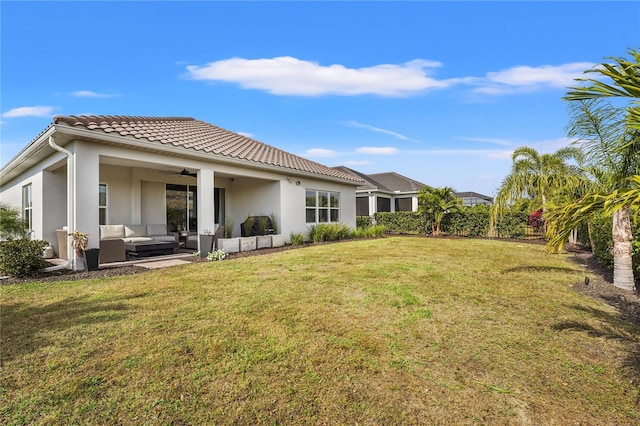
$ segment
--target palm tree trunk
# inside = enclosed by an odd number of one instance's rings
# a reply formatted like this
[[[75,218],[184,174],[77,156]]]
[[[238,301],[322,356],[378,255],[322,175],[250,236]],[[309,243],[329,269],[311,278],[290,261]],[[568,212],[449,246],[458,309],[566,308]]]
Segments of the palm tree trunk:
[[[591,220],[587,221],[587,228],[588,236],[592,254],[595,254],[595,242],[593,238],[593,233]]]
[[[631,230],[629,215],[629,206],[625,206],[614,213],[612,231],[613,246],[612,253],[614,261],[614,272],[613,285],[622,289],[631,291],[635,290],[635,284],[632,261],[632,246],[633,236]]]

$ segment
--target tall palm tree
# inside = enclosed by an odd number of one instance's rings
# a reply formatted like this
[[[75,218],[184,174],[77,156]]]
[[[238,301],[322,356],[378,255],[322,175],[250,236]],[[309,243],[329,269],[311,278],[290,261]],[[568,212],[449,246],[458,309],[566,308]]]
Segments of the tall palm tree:
[[[578,103],[574,110],[573,124],[569,134],[580,138],[589,162],[606,170],[607,176],[604,187],[586,195],[580,200],[555,211],[550,218],[553,223],[549,230],[549,247],[556,250],[561,247],[567,234],[567,227],[575,226],[584,216],[596,211],[612,214],[612,229],[614,268],[614,285],[627,290],[633,290],[635,286],[632,263],[633,238],[629,215],[632,208],[640,207],[635,195],[639,189],[637,175],[640,175],[640,52],[630,49],[631,59],[611,58],[615,63],[605,63],[585,73],[599,73],[607,82],[594,79],[577,79],[587,85],[570,88],[563,100]],[[608,98],[628,98],[629,102],[622,110],[609,102],[604,101]],[[589,122],[597,124],[590,127]]]
[[[495,198],[491,213],[491,220],[494,224],[498,217],[505,213],[508,207],[520,199],[527,198],[533,199],[537,208],[545,209],[550,197],[558,194],[567,188],[575,186],[582,178],[578,167],[568,162],[572,160],[581,161],[583,152],[577,147],[568,147],[562,148],[551,154],[542,154],[530,147],[524,146],[516,149],[512,155],[513,166],[510,173],[503,180]]]
[[[424,187],[418,195],[419,205],[419,211],[427,216],[431,222],[432,235],[439,236],[441,232],[441,223],[446,214],[458,210],[463,204],[461,199],[455,196],[455,191],[449,187],[438,188]]]

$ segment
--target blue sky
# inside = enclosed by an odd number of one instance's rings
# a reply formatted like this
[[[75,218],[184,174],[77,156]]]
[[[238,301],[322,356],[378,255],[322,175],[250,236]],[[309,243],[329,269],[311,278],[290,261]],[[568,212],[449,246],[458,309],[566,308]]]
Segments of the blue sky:
[[[523,144],[548,153],[566,145],[567,105],[561,98],[583,71],[640,45],[640,2],[481,2],[151,2],[0,2],[1,28],[0,121],[1,163],[5,164],[50,123],[55,115],[99,114],[104,115],[191,116],[330,166],[345,165],[365,173],[394,171],[430,185],[493,195],[510,168],[512,150]]]

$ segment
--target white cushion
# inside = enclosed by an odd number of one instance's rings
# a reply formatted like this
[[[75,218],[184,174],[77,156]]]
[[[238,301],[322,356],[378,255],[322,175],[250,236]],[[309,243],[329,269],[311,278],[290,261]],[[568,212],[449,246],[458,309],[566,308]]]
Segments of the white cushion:
[[[167,235],[167,225],[165,224],[148,224],[147,227],[147,235],[150,236],[163,235]]]
[[[149,242],[154,241],[154,239],[150,237],[141,236],[139,237],[124,237],[123,240],[126,243],[145,242]]]
[[[147,236],[147,226],[145,225],[125,225],[125,237],[136,237]]]
[[[124,238],[125,234],[124,225],[99,225],[100,235],[100,239]]]
[[[154,241],[161,242],[172,242],[176,241],[175,237],[172,235],[159,235],[151,237]]]

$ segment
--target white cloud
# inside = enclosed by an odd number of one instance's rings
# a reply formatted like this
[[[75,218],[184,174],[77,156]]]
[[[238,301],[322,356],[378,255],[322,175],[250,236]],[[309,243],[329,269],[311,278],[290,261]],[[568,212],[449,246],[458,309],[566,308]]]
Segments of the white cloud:
[[[460,138],[463,140],[475,142],[480,142],[487,143],[504,146],[512,146],[513,144],[511,141],[502,139],[492,138]]]
[[[255,138],[255,135],[251,133],[247,132],[242,132],[238,131],[236,133],[249,138]]]
[[[311,148],[313,149],[308,149],[305,153],[306,156],[311,157],[333,157],[337,156],[337,152],[333,150],[331,150],[320,148]]]
[[[48,106],[26,106],[12,109],[2,114],[2,117],[10,118],[27,117],[48,117],[54,114],[53,113],[54,107]]]
[[[361,147],[357,148],[356,152],[364,154],[381,155],[393,155],[397,153],[399,149],[392,147]]]
[[[497,150],[451,149],[430,149],[426,150],[420,150],[406,151],[405,153],[412,155],[427,155],[432,156],[436,155],[441,156],[477,156],[494,159],[510,158],[512,151],[508,150]]]
[[[587,62],[576,62],[556,66],[550,65],[545,65],[536,67],[528,66],[516,66],[505,70],[494,72],[488,72],[484,78],[472,80],[480,85],[473,92],[488,95],[497,95],[538,90],[544,88],[550,87],[555,88],[564,88],[578,84],[576,78],[584,77],[584,71],[593,68],[596,64]]]
[[[500,160],[511,160],[512,158],[513,151],[511,150],[508,150],[504,151],[497,151],[488,153],[488,157],[489,159]]]
[[[86,90],[82,90],[81,91],[77,91],[70,93],[72,96],[77,97],[102,98],[106,98],[118,96],[119,95],[111,94],[104,94]]]
[[[415,142],[420,142],[420,141],[410,138],[402,134],[393,131],[375,127],[371,125],[360,123],[356,121],[352,120],[347,122],[348,125],[355,127],[362,128],[370,130],[374,132],[380,133],[387,134],[399,139],[404,140]]]
[[[202,66],[191,65],[187,67],[187,77],[195,80],[231,82],[240,84],[243,88],[263,90],[276,95],[308,96],[333,95],[362,95],[369,94],[396,97],[409,96],[430,89],[448,87],[456,81],[441,81],[428,77],[426,70],[442,66],[439,62],[423,60],[415,60],[402,64],[383,64],[360,68],[348,68],[341,64],[321,65],[316,62],[302,60],[288,56],[262,59],[252,59],[234,58],[212,62]]]
[[[246,89],[262,90],[275,95],[306,96],[337,95],[347,96],[366,95],[375,95],[393,97],[402,97],[415,95],[430,89],[442,89],[463,84],[475,86],[472,90],[475,94],[492,95],[531,92],[547,88],[564,88],[577,84],[576,78],[584,77],[584,71],[594,68],[597,64],[586,62],[576,62],[557,65],[543,65],[539,66],[519,65],[504,70],[487,72],[483,77],[468,76],[439,80],[429,76],[431,71],[442,66],[440,62],[419,59],[400,64],[381,64],[359,68],[352,68],[339,64],[325,65],[288,56],[256,59],[233,58],[210,62],[204,65],[187,65],[186,77],[200,81],[236,83]],[[371,126],[370,130],[386,132],[397,137],[404,135]]]

